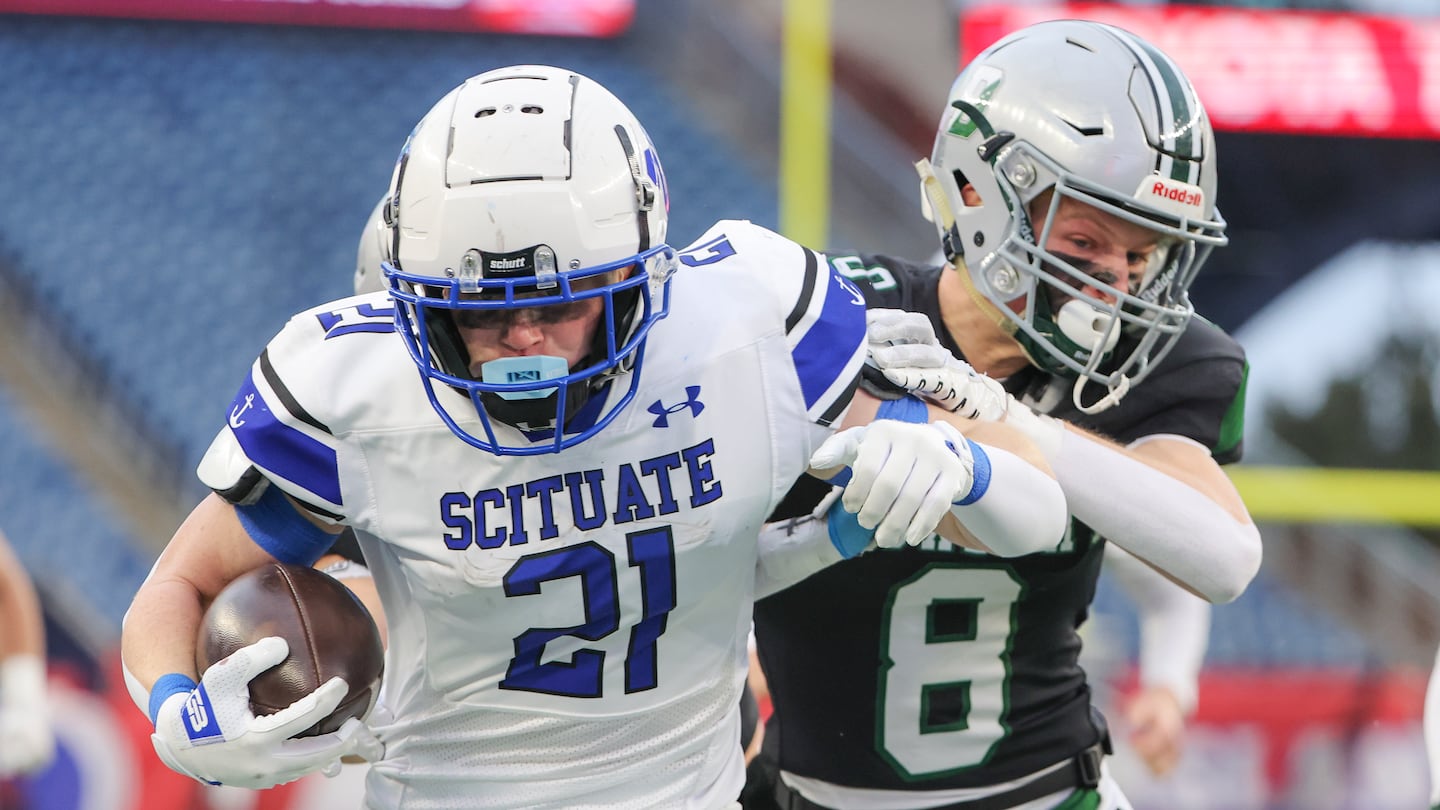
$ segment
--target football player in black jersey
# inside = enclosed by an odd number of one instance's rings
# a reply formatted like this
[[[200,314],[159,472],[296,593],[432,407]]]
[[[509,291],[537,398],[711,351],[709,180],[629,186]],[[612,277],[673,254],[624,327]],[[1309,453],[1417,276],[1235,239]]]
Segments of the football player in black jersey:
[[[955,810],[1128,808],[1102,761],[1109,739],[1076,656],[1106,542],[1114,543],[1211,603],[1234,600],[1259,570],[1261,538],[1220,465],[1239,459],[1246,365],[1242,349],[1222,331],[1193,315],[1187,289],[1211,249],[1227,241],[1215,201],[1215,152],[1211,127],[1189,81],[1166,55],[1129,32],[1090,22],[1056,21],[1023,28],[982,52],[951,88],[932,155],[918,164],[927,212],[941,236],[946,265],[930,268],[883,256],[831,256],[832,267],[856,281],[871,305],[872,362],[883,379],[969,416],[1019,425],[1042,448],[1065,492],[1074,522],[1067,537],[1051,551],[1008,560],[966,551],[940,540],[901,550],[877,550],[840,562],[757,604],[754,628],[775,711],[761,762],[779,763],[775,799],[782,808],[945,808]],[[800,516],[824,488],[801,482],[776,517]]]

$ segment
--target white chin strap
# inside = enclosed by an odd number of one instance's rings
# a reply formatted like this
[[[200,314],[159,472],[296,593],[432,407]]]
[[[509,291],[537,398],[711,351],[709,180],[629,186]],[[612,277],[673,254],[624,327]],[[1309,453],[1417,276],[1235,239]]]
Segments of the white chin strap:
[[[1118,381],[1109,385],[1105,396],[1096,402],[1088,406],[1083,404],[1082,393],[1086,385],[1094,382],[1087,376],[1082,374],[1077,379],[1072,394],[1074,404],[1080,412],[1091,415],[1101,412],[1117,404],[1128,392],[1130,385],[1130,378],[1122,375]]]
[[[1077,345],[1090,347],[1091,358],[1098,358],[1107,355],[1117,345],[1120,332],[1118,319],[1112,315],[1096,308],[1079,299],[1071,299],[1062,305],[1056,315],[1055,322],[1060,332]],[[1082,403],[1082,393],[1085,386],[1094,380],[1082,373],[1077,379],[1072,393],[1074,405],[1083,413],[1093,414],[1101,412],[1117,404],[1129,390],[1130,380],[1124,376],[1109,385],[1106,395],[1094,404],[1087,406]]]

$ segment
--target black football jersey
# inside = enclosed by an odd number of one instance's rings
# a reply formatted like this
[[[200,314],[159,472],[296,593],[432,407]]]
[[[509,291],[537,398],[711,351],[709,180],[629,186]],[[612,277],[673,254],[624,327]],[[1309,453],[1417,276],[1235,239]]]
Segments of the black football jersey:
[[[1104,722],[1091,709],[1090,690],[1077,660],[1081,646],[1077,631],[1086,617],[1101,566],[1103,539],[1077,520],[1057,551],[1007,559],[960,549],[936,537],[914,548],[875,550],[829,568],[755,605],[755,631],[776,714],[781,769],[852,788],[931,790],[985,786],[1015,779],[1077,754],[1102,739]],[[1172,352],[1117,405],[1094,416],[1078,412],[1070,398],[1071,385],[1031,368],[1005,381],[1008,390],[1060,417],[1123,443],[1151,434],[1179,434],[1207,445],[1222,464],[1239,459],[1246,365],[1241,348],[1218,328],[1195,318]],[[961,356],[941,323],[936,288],[940,267],[926,267],[883,256],[832,256],[831,265],[858,283],[870,306],[925,312],[948,349]],[[774,517],[798,515],[829,487],[810,480],[799,483]]]

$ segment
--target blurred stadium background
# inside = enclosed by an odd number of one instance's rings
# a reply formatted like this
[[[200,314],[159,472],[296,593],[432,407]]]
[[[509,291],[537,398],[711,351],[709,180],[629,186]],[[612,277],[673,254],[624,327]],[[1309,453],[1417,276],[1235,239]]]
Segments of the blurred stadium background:
[[[1210,262],[1193,293],[1200,311],[1241,339],[1252,356],[1246,462],[1233,470],[1267,541],[1264,570],[1241,600],[1216,608],[1197,717],[1179,773],[1154,781],[1122,749],[1115,763],[1137,808],[1375,810],[1423,807],[1429,786],[1419,724],[1425,682],[1440,636],[1438,361],[1440,332],[1440,11],[1431,0],[1074,3],[800,0],[0,0],[0,246],[0,522],[39,587],[45,607],[62,756],[44,774],[0,784],[0,807],[57,810],[338,808],[335,787],[300,784],[258,794],[199,788],[160,767],[118,677],[120,618],[158,551],[201,492],[192,472],[255,354],[292,311],[348,293],[358,235],[410,127],[439,96],[466,76],[508,63],[543,62],[575,68],[610,86],[646,123],[664,158],[672,191],[671,243],[683,246],[718,218],[748,218],[812,244],[929,257],[934,234],[919,216],[911,160],[928,152],[937,108],[961,60],[1010,29],[1050,16],[1112,21],[1157,41],[1190,71],[1220,131],[1221,207],[1232,226],[1232,245]],[[1086,659],[1109,696],[1133,683],[1138,628],[1126,599],[1106,583],[1097,599]]]

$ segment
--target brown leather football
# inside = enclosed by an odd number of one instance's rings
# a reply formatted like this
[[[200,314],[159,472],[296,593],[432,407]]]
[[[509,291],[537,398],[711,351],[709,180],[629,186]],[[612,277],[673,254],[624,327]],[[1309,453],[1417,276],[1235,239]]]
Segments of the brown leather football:
[[[200,672],[231,653],[270,635],[284,637],[289,645],[289,654],[283,662],[258,676],[250,683],[251,707],[256,715],[271,714],[290,705],[336,676],[344,678],[350,690],[333,713],[297,736],[311,736],[335,731],[349,718],[362,716],[371,706],[378,691],[383,670],[384,651],[376,624],[362,602],[338,580],[313,568],[275,562],[246,573],[225,587],[205,612],[198,637],[196,658]]]

